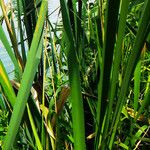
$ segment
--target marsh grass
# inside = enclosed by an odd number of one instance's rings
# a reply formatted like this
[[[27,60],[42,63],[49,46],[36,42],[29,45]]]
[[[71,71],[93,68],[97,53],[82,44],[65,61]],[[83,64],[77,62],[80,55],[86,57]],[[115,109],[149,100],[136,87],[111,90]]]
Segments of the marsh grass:
[[[90,3],[86,0],[73,1],[60,0],[60,9],[62,20],[54,25],[48,17],[48,0],[37,1],[31,0],[13,1],[11,11],[9,16],[4,1],[0,0],[0,2],[3,13],[1,21],[5,21],[10,39],[8,39],[2,25],[0,25],[0,38],[4,47],[12,61],[15,69],[15,79],[10,81],[2,60],[0,63],[0,110],[10,113],[3,120],[9,120],[9,124],[6,136],[3,137],[2,146],[4,150],[17,148],[26,149],[53,149],[79,150],[92,149],[96,150],[117,149],[129,149],[148,148],[150,145],[149,136],[150,114],[149,110],[150,104],[150,78],[149,69],[150,56],[149,52],[150,38],[149,32],[150,26],[150,0],[145,0],[133,1],[127,0],[97,1]],[[18,29],[17,35],[13,15],[17,19]],[[0,123],[4,127],[7,124]],[[19,43],[22,45],[20,50]]]

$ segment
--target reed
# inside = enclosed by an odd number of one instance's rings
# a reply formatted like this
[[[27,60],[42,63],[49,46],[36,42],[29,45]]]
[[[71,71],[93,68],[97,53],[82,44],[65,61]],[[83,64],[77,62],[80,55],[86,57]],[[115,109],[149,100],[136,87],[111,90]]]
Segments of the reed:
[[[9,117],[6,115],[4,120],[8,120],[8,129],[5,137],[0,137],[0,143],[3,150],[16,149],[49,149],[51,150],[60,149],[72,150],[70,149],[81,150],[92,149],[96,150],[100,149],[104,150],[109,149],[128,149],[147,148],[150,144],[149,136],[150,122],[149,113],[150,101],[150,76],[149,72],[150,52],[150,35],[149,31],[150,27],[150,0],[144,0],[135,1],[127,0],[96,0],[92,3],[87,0],[59,0],[60,4],[58,18],[61,14],[61,19],[53,24],[49,18],[48,4],[52,1],[45,0],[31,1],[20,0],[13,1],[8,8],[3,0],[0,0],[0,5],[2,9],[2,17],[0,17],[0,22],[6,22],[8,34],[1,23],[0,28],[0,39],[14,66],[15,77],[11,81],[2,60],[0,60],[0,120],[5,116],[1,116],[1,111],[8,112]],[[0,121],[0,128],[5,126]],[[18,21],[14,22],[15,18]]]

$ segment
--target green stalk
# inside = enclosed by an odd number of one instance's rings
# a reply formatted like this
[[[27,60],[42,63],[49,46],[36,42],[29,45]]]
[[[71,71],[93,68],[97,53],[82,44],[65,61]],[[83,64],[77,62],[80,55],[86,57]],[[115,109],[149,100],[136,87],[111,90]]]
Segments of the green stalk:
[[[104,127],[102,143],[102,147],[103,145],[102,149],[105,149],[106,143],[108,142],[104,142],[106,139],[108,135],[108,130],[111,116],[113,103],[116,92],[116,90],[118,78],[119,67],[121,62],[121,57],[122,53],[121,48],[122,50],[122,44],[124,36],[126,24],[126,18],[128,11],[129,0],[124,0],[122,1],[121,10],[119,24],[118,30],[118,34],[116,46],[116,50],[114,56],[115,54],[114,59],[114,63],[112,73],[112,80],[111,80],[109,98],[108,110],[106,114],[106,121]]]
[[[18,26],[20,30],[20,39],[21,45],[22,57],[24,65],[25,65],[26,61],[26,55],[24,42],[23,33],[22,25],[21,20],[21,10],[22,4],[21,6],[22,2],[22,1],[17,0],[17,4],[18,14]]]
[[[106,7],[105,27],[104,44],[102,55],[102,65],[99,65],[103,67],[99,69],[101,70],[101,72],[100,76],[100,80],[98,86],[98,94],[97,113],[97,120],[96,133],[97,134],[96,139],[96,145],[98,146],[99,139],[100,135],[100,130],[102,129],[97,127],[100,126],[102,126],[102,121],[104,118],[108,97],[108,92],[110,80],[110,76],[112,64],[114,47],[116,37],[116,29],[117,25],[118,15],[120,0],[113,0],[111,1],[107,0]],[[100,57],[100,54],[99,55]]]
[[[13,89],[10,81],[6,71],[1,60],[0,61],[0,85],[2,85],[4,92],[10,103],[12,107],[13,107],[16,101],[16,97],[15,93]]]
[[[14,141],[18,131],[21,121],[25,108],[30,91],[34,77],[38,67],[38,65],[40,61],[41,55],[41,50],[42,52],[41,46],[39,49],[39,44],[41,40],[41,37],[43,32],[43,28],[45,17],[46,17],[48,1],[47,0],[43,0],[41,6],[39,15],[38,20],[35,31],[31,46],[31,48],[29,52],[27,61],[26,65],[22,79],[19,91],[18,92],[17,98],[11,118],[7,134],[4,142],[4,146],[3,148],[4,150],[8,150],[12,148],[11,147]]]
[[[62,17],[63,21],[64,29],[66,35],[68,47],[67,55],[69,72],[69,78],[71,90],[70,96],[72,104],[72,110],[73,126],[74,144],[74,149],[77,150],[84,150],[86,149],[85,142],[85,133],[84,122],[84,118],[83,103],[81,93],[80,77],[79,70],[79,65],[77,61],[76,47],[74,42],[74,38],[73,35],[69,18],[68,9],[67,10],[66,0],[60,0],[61,7],[62,13]]]
[[[27,103],[27,110],[30,122],[31,126],[34,136],[38,149],[39,150],[43,150],[42,145],[39,138],[36,128],[32,115],[29,107]]]
[[[129,57],[129,59],[127,65],[127,66],[124,77],[122,84],[120,93],[119,98],[117,104],[116,110],[114,114],[114,118],[115,122],[111,136],[110,142],[109,144],[109,148],[112,149],[112,146],[114,142],[114,138],[116,133],[118,123],[119,123],[121,111],[125,100],[131,76],[135,68],[135,66],[141,53],[141,50],[147,37],[147,29],[150,22],[149,23],[150,17],[149,9],[150,7],[150,1],[148,0],[146,0],[145,3],[144,7],[143,11],[144,10],[142,15],[141,20],[137,34],[134,45],[133,49]]]
[[[140,85],[141,71],[141,61],[140,59],[136,66],[134,73],[134,111],[136,112],[138,108],[139,97],[140,91]]]
[[[24,67],[23,62],[19,52],[18,49],[17,41],[15,32],[14,32],[13,28],[10,23],[9,19],[6,12],[6,7],[4,1],[5,0],[0,0],[0,4],[4,17],[6,24],[10,39],[12,43],[13,49],[16,57],[19,63],[19,66],[20,64],[23,70]]]
[[[20,67],[18,62],[13,52],[8,40],[2,27],[0,23],[0,39],[2,42],[9,56],[13,63],[15,68],[15,72],[17,76],[17,78],[20,82],[22,74],[21,67]]]
[[[46,22],[45,37],[44,41],[43,39],[44,45],[43,60],[43,81],[42,86],[43,84],[42,93],[42,105],[45,106],[45,86],[46,76],[45,78],[46,74],[46,50],[47,46],[46,48],[47,42],[47,35],[48,33],[47,32],[48,28],[47,30],[48,26],[47,28],[47,22]],[[46,149],[46,136],[47,136],[45,131],[44,124],[44,113],[42,113],[42,124],[41,122],[42,126],[41,139],[43,147],[43,149]]]

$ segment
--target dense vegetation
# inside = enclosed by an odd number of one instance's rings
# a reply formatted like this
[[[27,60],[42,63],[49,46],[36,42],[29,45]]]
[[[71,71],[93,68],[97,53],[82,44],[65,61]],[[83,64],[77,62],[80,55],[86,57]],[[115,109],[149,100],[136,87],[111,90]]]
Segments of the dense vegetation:
[[[4,0],[0,0],[0,4],[2,12],[2,16],[0,16],[0,39],[14,66],[15,77],[11,81],[2,61],[0,59],[0,147],[5,150],[14,149],[35,149],[44,150],[49,149],[56,150],[85,150],[130,149],[144,149],[146,150],[150,148],[150,0],[96,0],[92,3],[87,0],[60,0],[60,10],[58,16],[61,16],[61,20],[53,24],[49,18],[50,13],[48,9],[48,0],[13,0],[7,6]],[[4,30],[4,23],[5,23],[8,31]]]

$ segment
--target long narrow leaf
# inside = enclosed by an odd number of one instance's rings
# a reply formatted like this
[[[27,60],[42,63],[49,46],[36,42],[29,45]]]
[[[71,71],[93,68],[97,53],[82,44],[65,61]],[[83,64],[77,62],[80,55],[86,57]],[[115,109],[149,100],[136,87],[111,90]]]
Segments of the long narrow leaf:
[[[23,70],[24,67],[23,62],[19,52],[17,42],[16,35],[14,29],[14,25],[13,27],[14,23],[11,24],[13,25],[11,25],[8,17],[6,11],[6,7],[4,1],[5,0],[0,0],[0,6],[1,6],[4,17],[6,24],[7,28],[10,38],[10,39],[12,43],[13,49],[16,57],[19,63],[19,66],[20,64]]]
[[[104,130],[103,135],[104,133],[102,144],[104,145],[107,143],[103,141],[107,140],[106,139],[107,134],[108,136],[108,129],[110,121],[110,116],[112,112],[113,101],[115,96],[117,84],[119,68],[121,60],[121,57],[122,51],[121,51],[123,39],[125,31],[126,22],[126,18],[128,11],[129,0],[123,0],[122,2],[120,15],[118,31],[118,35],[117,39],[116,48],[114,59],[114,63],[112,73],[112,78],[110,86],[109,100],[107,116],[106,115],[106,120],[104,128]]]
[[[2,85],[4,91],[12,107],[14,106],[16,100],[16,96],[11,84],[9,78],[5,69],[0,59],[0,85]]]
[[[27,110],[29,115],[29,119],[31,124],[31,126],[35,139],[37,146],[39,150],[43,150],[39,137],[37,133],[34,121],[29,107],[27,104]]]
[[[13,63],[15,67],[15,71],[17,76],[17,80],[18,78],[20,81],[22,72],[21,70],[21,67],[20,67],[18,62],[13,52],[8,40],[4,32],[1,23],[0,26],[0,39],[2,42],[7,52]]]
[[[40,59],[41,55],[41,51],[42,51],[41,47],[39,48],[38,48],[40,44],[39,44],[41,39],[40,39],[42,34],[45,17],[46,17],[48,1],[47,0],[43,0],[42,3],[40,10],[39,16],[35,31],[34,36],[32,42],[31,48],[28,57],[27,62],[22,79],[19,91],[18,92],[16,105],[14,106],[14,110],[12,115],[11,118],[8,130],[5,140],[3,149],[7,150],[11,149],[11,147],[14,141],[18,131],[21,121],[24,111],[29,94],[32,84]]]
[[[140,92],[140,84],[141,70],[141,60],[139,60],[139,62],[137,64],[134,74],[134,110],[137,111],[138,107],[139,96]]]
[[[83,103],[81,93],[80,78],[79,69],[79,65],[77,61],[76,47],[74,42],[74,38],[73,35],[69,18],[68,11],[66,3],[66,0],[60,0],[60,2],[62,10],[62,16],[63,20],[64,28],[67,38],[68,49],[67,54],[68,63],[69,73],[69,78],[71,90],[70,97],[71,95],[72,109],[73,127],[74,142],[74,146],[75,150],[85,150],[85,137],[84,120]]]
[[[101,72],[100,76],[100,80],[98,86],[98,94],[97,113],[97,124],[98,126],[102,126],[102,122],[106,109],[107,102],[108,96],[108,92],[110,81],[110,76],[112,64],[114,48],[116,37],[115,39],[116,33],[116,29],[118,20],[118,16],[120,0],[112,0],[110,1],[108,0],[106,4],[106,9],[105,26],[104,45],[102,55],[102,65],[99,65],[103,67],[99,69],[101,70]],[[100,132],[101,129],[96,127],[97,133],[96,139],[96,143],[98,143],[99,142]],[[94,144],[97,145],[99,144]]]

